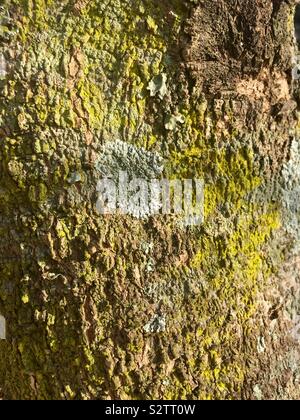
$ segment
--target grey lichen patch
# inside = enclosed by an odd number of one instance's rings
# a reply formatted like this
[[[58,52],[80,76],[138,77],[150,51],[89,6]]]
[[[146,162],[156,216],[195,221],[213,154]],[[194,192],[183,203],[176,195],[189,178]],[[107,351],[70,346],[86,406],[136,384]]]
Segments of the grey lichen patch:
[[[184,124],[185,120],[184,116],[180,114],[176,114],[178,115],[170,115],[166,118],[165,127],[168,130],[172,131],[176,129],[179,123],[180,124]]]
[[[160,178],[163,170],[163,159],[156,153],[152,153],[143,148],[139,148],[128,143],[118,140],[115,142],[110,142],[104,145],[95,165],[96,170],[100,173],[97,185],[98,197],[96,208],[100,214],[107,213],[111,213],[120,210],[122,214],[127,214],[140,219],[144,219],[150,216],[158,213],[161,205],[159,195],[159,188],[156,181]],[[105,202],[108,200],[110,204],[107,209]]]
[[[147,273],[151,273],[151,272],[155,271],[155,261],[154,259],[150,257],[147,263],[146,267],[146,271]]]
[[[5,340],[6,338],[6,322],[5,318],[1,315],[0,316],[0,340]]]
[[[7,66],[5,58],[3,54],[1,52],[0,57],[0,80],[5,78],[7,74]]]
[[[148,255],[153,252],[154,247],[154,243],[152,242],[144,242],[141,244],[141,248],[143,252],[147,255]]]
[[[282,181],[283,207],[284,227],[289,236],[293,239],[294,243],[292,250],[295,254],[300,252],[300,201],[300,140],[294,139],[291,146],[289,162],[284,164],[282,172]]]
[[[149,274],[150,273],[154,271],[155,271],[155,261],[153,257],[154,245],[154,243],[152,242],[145,242],[141,244],[141,249],[144,254],[146,258],[145,272]]]
[[[291,146],[290,153],[290,161],[284,165],[282,173],[284,181],[285,181],[285,187],[288,189],[292,189],[296,186],[299,185],[300,177],[300,142],[298,139],[294,139]]]
[[[259,386],[260,385],[255,385],[253,391],[254,397],[258,400],[263,400],[263,394]]]
[[[151,320],[144,326],[144,331],[148,333],[155,333],[164,332],[166,329],[166,319],[164,315],[161,315],[155,314]]]
[[[260,354],[265,352],[266,350],[266,345],[264,337],[260,337],[258,338],[257,347],[258,353],[260,353]]]
[[[163,99],[167,93],[167,74],[163,73],[159,75],[154,77],[150,82],[147,89],[150,91],[150,96],[152,97],[156,97],[154,96],[158,95],[160,99]]]
[[[125,172],[131,177],[147,179],[154,179],[161,176],[163,169],[163,159],[159,154],[150,152],[143,148],[139,148],[125,142],[118,140],[116,141],[105,144],[96,163],[96,169],[100,172],[102,176],[114,179],[118,179],[120,172]]]
[[[295,315],[295,318],[293,320],[294,326],[291,331],[292,338],[296,341],[300,343],[300,317],[299,315]]]
[[[80,173],[78,172],[72,172],[70,175],[69,179],[68,177],[68,183],[73,184],[77,183],[82,181],[82,177]]]

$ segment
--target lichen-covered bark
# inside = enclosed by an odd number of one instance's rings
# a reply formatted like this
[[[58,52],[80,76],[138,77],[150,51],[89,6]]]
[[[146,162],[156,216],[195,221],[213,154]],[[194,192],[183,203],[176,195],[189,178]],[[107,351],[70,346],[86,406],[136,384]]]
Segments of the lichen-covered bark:
[[[141,0],[5,0],[1,2],[0,91],[0,314],[6,319],[7,339],[0,342],[0,390],[4,399],[236,399],[299,398],[299,378],[299,275],[300,233],[297,209],[300,160],[300,147],[298,139],[297,86],[291,79],[292,60],[297,51],[293,33],[294,1],[260,0]],[[104,154],[113,151],[123,165],[124,142],[137,151],[133,166],[131,160],[127,164],[132,174],[155,173],[156,167],[149,167],[147,151],[164,159],[164,176],[171,178],[203,178],[205,182],[205,222],[202,226],[183,228],[175,216],[152,216],[142,220],[118,215],[100,216],[96,210],[96,189],[101,164],[110,165],[111,159]]]

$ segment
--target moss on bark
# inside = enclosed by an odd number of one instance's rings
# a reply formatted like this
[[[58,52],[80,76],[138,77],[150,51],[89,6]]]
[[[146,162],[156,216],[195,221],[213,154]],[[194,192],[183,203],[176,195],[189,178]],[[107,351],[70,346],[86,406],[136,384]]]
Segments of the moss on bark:
[[[292,320],[284,314],[274,317],[277,299],[272,292],[277,286],[279,270],[296,240],[285,229],[291,213],[284,207],[284,191],[291,189],[281,171],[289,160],[292,140],[297,133],[297,115],[290,68],[296,49],[292,25],[295,2],[261,1],[219,1],[145,0],[137,2],[127,0],[23,1],[5,0],[1,10],[1,53],[4,57],[5,73],[0,83],[0,200],[1,255],[0,260],[0,312],[7,322],[7,340],[0,342],[0,387],[5,399],[102,399],[115,398],[180,399],[297,398],[297,354],[295,344],[285,332]],[[165,175],[171,178],[204,178],[206,187],[205,222],[201,227],[181,228],[177,217],[157,216],[142,220],[116,215],[100,217],[96,210],[96,187],[99,176],[97,166],[107,143],[120,144],[117,139],[161,156],[165,162]],[[145,160],[136,161],[137,172],[144,170]]]

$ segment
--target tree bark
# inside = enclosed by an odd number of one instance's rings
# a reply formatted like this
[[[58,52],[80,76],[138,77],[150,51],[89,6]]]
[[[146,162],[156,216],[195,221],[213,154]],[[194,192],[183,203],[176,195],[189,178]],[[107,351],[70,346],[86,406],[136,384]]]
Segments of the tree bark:
[[[62,0],[2,0],[1,5],[0,40],[0,313],[6,323],[6,340],[0,340],[0,398],[10,399],[299,399],[299,304],[300,231],[298,205],[300,173],[299,108],[298,80],[292,80],[292,70],[298,51],[294,31],[295,1],[265,0]],[[150,178],[157,174],[158,159],[164,159],[164,177],[175,179],[203,179],[205,183],[205,221],[201,226],[183,227],[179,216],[153,215],[141,218],[116,214],[101,216],[96,210],[97,186],[102,165],[113,173],[124,168],[133,176],[144,174]]]

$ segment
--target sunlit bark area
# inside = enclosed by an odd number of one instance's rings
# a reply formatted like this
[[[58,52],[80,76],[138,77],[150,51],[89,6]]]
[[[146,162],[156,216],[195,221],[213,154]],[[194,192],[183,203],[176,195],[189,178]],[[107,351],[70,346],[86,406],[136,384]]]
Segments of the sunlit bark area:
[[[295,32],[297,28],[296,1],[259,0],[2,0],[0,10],[0,375],[0,399],[89,399],[299,399],[300,257],[299,189],[300,175],[299,109],[299,82],[296,77],[299,52]],[[97,186],[103,175],[115,176],[124,170],[132,178],[194,179],[204,181],[204,223],[187,226],[180,214],[99,214]]]

